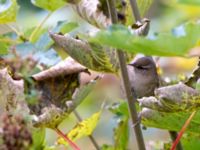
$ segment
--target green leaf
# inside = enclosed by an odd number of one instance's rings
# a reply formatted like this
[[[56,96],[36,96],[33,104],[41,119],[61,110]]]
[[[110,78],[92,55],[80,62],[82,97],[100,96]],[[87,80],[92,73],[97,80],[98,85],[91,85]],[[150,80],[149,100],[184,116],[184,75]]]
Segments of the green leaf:
[[[43,149],[45,144],[44,145],[45,135],[45,128],[36,128],[38,129],[34,128],[33,131],[32,135],[33,139],[33,144],[31,150],[38,149],[38,150]]]
[[[4,55],[8,53],[8,45],[6,43],[0,42],[0,55]]]
[[[142,123],[146,126],[152,127],[169,130],[176,131],[180,131],[185,122],[188,118],[190,116],[191,112],[182,112],[170,113],[160,112],[152,110],[147,110],[146,113],[145,118],[143,114],[142,117]],[[198,111],[190,123],[186,130],[186,132],[188,132],[199,133],[200,131],[200,111]]]
[[[39,7],[50,11],[54,11],[59,8],[65,5],[66,4],[65,0],[31,0],[31,2],[35,5]]]
[[[195,150],[200,149],[200,145],[199,138],[200,140],[200,135],[195,133],[196,134],[192,133],[187,133],[186,135],[185,133],[181,139],[182,144],[184,148],[184,150]]]
[[[200,1],[198,0],[178,0],[179,3],[189,4],[192,5],[200,5]]]
[[[117,115],[125,115],[127,118],[129,116],[128,107],[128,105],[126,101],[122,101],[122,102],[114,104],[113,105],[109,107],[109,110],[113,113]]]
[[[86,136],[91,135],[93,131],[96,127],[100,118],[100,116],[102,112],[103,111],[98,111],[100,112],[95,113],[90,117],[77,124],[67,135],[67,137],[71,139],[73,141],[74,141],[81,138],[82,137]],[[67,146],[68,144],[63,138],[59,138],[57,141],[58,144],[63,144]]]
[[[122,120],[121,119],[118,123],[118,125],[114,130],[114,143],[115,141],[114,146],[115,148],[113,149],[118,150],[123,150],[127,149],[129,137],[127,136],[129,136],[128,131],[129,131],[128,128],[128,116],[126,119]]]
[[[101,148],[101,150],[114,150],[114,147],[112,145],[108,145],[104,144]]]
[[[116,122],[117,126],[114,129],[114,144],[113,149],[118,150],[123,150],[127,149],[129,137],[128,130],[128,124],[129,116],[127,107],[127,103],[125,101],[121,101],[123,102],[117,103],[109,107],[109,110],[113,113],[115,114],[114,119],[115,119],[117,123]]]
[[[54,34],[50,33],[51,38],[55,41],[56,44],[60,47],[69,55],[78,62],[83,65],[90,69],[97,71],[107,72],[111,72],[113,73],[117,72],[117,62],[115,56],[116,58],[116,52],[112,50],[107,49],[106,47],[102,47],[101,45],[90,42],[89,43],[84,40],[76,39],[70,36],[71,35],[62,36],[64,35]]]
[[[121,25],[114,25],[105,30],[98,32],[96,36],[90,39],[93,42],[95,42],[99,44],[105,45],[124,50],[125,51],[131,53],[142,53],[147,55],[168,56],[187,56],[190,49],[196,46],[197,43],[200,37],[200,24],[198,24],[190,22],[190,23],[185,24],[182,26],[173,30],[173,33],[165,33],[159,34],[151,39],[143,37],[140,37],[133,35],[129,29]]]
[[[16,0],[0,0],[0,24],[2,23],[4,24],[9,22],[13,22],[16,21],[16,17],[18,10],[19,6],[17,4]]]

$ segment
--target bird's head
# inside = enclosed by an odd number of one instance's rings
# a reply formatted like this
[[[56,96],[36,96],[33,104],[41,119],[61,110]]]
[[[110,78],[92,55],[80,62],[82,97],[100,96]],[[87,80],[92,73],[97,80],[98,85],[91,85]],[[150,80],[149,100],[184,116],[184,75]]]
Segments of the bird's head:
[[[134,67],[134,70],[138,72],[147,72],[145,73],[152,72],[150,73],[155,72],[156,72],[156,66],[152,58],[150,57],[149,57],[145,56],[147,57],[142,57],[135,60],[131,63],[127,65]]]

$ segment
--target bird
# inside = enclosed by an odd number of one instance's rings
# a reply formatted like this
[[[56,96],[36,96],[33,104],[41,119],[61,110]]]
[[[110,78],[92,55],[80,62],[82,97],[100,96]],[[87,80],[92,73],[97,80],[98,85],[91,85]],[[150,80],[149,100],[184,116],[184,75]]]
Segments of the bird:
[[[128,72],[131,88],[133,95],[136,98],[140,98],[144,97],[153,96],[154,94],[154,90],[159,87],[159,77],[157,72],[156,65],[152,57],[148,56],[144,56],[139,58],[134,59],[131,63],[127,65]]]

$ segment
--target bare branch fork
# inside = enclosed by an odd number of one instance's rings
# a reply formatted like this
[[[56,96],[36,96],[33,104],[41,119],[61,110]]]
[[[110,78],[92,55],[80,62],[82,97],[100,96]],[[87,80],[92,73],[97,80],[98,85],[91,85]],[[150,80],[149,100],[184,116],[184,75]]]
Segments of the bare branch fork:
[[[134,129],[139,150],[145,150],[145,146],[143,137],[142,132],[141,130],[139,121],[138,116],[136,109],[135,103],[136,101],[133,97],[131,90],[130,83],[126,66],[126,63],[124,54],[121,50],[117,50],[117,53],[121,70],[122,77],[124,85],[127,98],[128,104],[129,113],[131,117],[132,123],[134,125]],[[107,0],[107,2],[111,18],[112,22],[112,23],[116,24],[118,22],[117,15],[115,7],[115,1],[113,0]]]

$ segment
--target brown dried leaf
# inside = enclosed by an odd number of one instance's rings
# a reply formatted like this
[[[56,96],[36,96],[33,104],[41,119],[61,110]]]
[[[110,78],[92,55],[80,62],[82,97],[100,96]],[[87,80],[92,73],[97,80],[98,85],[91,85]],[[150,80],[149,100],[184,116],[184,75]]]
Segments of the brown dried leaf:
[[[6,68],[0,70],[0,106],[0,112],[2,113],[3,111],[14,112],[28,112],[28,110],[24,100],[24,93],[23,80],[13,80],[9,74]]]
[[[35,82],[35,88],[38,92],[38,103],[35,105],[29,105],[31,112],[37,116],[35,120],[34,121],[34,126],[40,127],[43,126],[51,128],[55,128],[70,112],[78,106],[82,99],[77,102],[73,101],[72,100],[75,92],[79,86],[79,73],[84,72],[85,72],[89,73],[87,69],[83,66],[73,60],[72,58],[68,57],[68,58],[54,66],[46,70],[32,76]]]
[[[60,62],[56,65],[52,67],[47,70],[43,71],[32,76],[36,81],[41,81],[51,78],[56,78],[56,77],[68,75],[76,73],[85,72],[87,71],[86,67],[85,67],[78,63],[73,59],[70,57],[69,57],[64,60]]]
[[[88,70],[87,69],[78,63],[73,60],[73,59],[69,57],[63,61],[62,61],[56,65],[46,70],[32,76],[32,77],[35,81],[35,86],[38,91],[40,92],[39,101],[37,105],[30,105],[31,110],[38,115],[41,114],[42,109],[47,106],[48,107],[52,105],[54,105],[59,108],[64,109],[65,105],[65,102],[72,99],[72,96],[75,90],[75,89],[79,87],[79,73],[81,72],[85,72]]]
[[[78,14],[83,18],[93,25],[98,27],[101,28],[105,28],[109,25],[111,24],[111,20],[104,15],[103,11],[99,10],[98,5],[99,7],[100,3],[99,0],[81,0],[81,2],[76,5],[73,6],[73,7]]]

